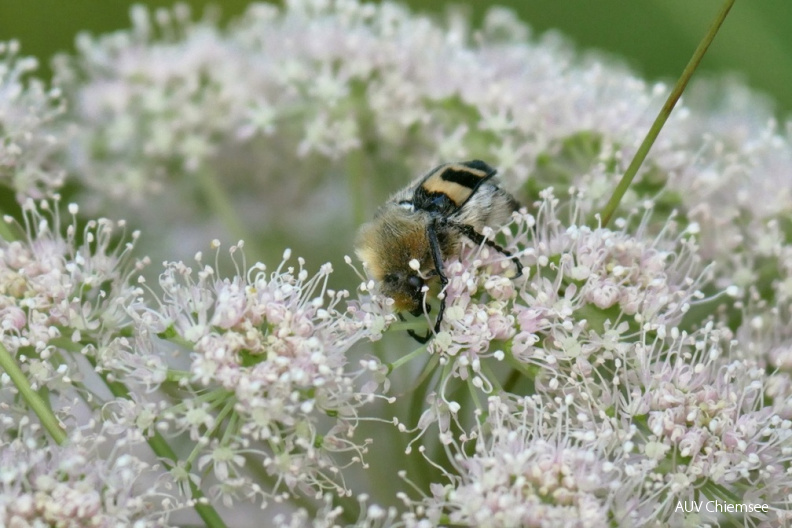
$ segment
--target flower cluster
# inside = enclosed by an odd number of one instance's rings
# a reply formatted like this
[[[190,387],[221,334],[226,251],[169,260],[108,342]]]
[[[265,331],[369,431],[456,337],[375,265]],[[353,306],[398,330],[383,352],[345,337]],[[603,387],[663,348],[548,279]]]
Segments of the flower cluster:
[[[567,395],[551,399],[544,389],[529,397],[490,396],[486,414],[479,413],[479,427],[447,441],[452,467],[443,471],[450,484],[433,483],[430,495],[412,507],[436,525],[444,519],[455,524],[483,526],[601,526],[614,519],[619,526],[644,526],[654,523],[719,522],[723,519],[711,511],[694,518],[679,511],[678,504],[701,492],[706,498],[722,497],[738,503],[768,505],[770,514],[753,516],[752,521],[788,522],[788,482],[783,476],[788,470],[792,423],[777,416],[777,406],[762,404],[766,388],[761,371],[739,360],[724,366],[710,354],[670,354],[664,368],[654,364],[649,372],[624,369],[619,376],[636,378],[601,394],[602,402],[594,401],[590,394],[575,394],[571,383]],[[465,447],[472,442],[476,449]]]
[[[578,526],[591,527],[608,525],[610,519],[616,519],[621,527],[626,525],[619,510],[629,504],[635,493],[635,482],[624,478],[624,456],[614,455],[607,442],[596,442],[590,431],[571,425],[567,405],[555,412],[544,410],[538,398],[513,398],[504,400],[494,396],[489,399],[486,417],[479,415],[479,423],[463,441],[451,445],[453,471],[447,473],[450,484],[433,486],[432,495],[426,499],[427,516],[437,525],[444,514],[450,523],[468,526]],[[466,449],[467,442],[475,445],[473,449]]]
[[[57,195],[55,201],[43,201],[37,205],[29,199],[23,204],[24,226],[15,223],[11,217],[4,218],[8,228],[16,228],[21,235],[19,240],[0,240],[0,343],[21,360],[34,388],[46,387],[51,390],[65,387],[82,378],[72,356],[76,353],[87,355],[102,365],[113,362],[109,351],[120,337],[120,331],[130,323],[126,308],[136,296],[136,288],[128,283],[131,273],[143,265],[145,260],[133,264],[131,255],[138,233],[132,233],[130,240],[118,243],[117,237],[125,238],[125,223],[102,219],[88,221],[81,230],[76,217],[78,210],[76,203],[68,206],[69,223],[63,222]]]
[[[21,202],[25,197],[40,198],[48,196],[62,185],[66,172],[63,168],[57,168],[53,163],[53,157],[66,143],[63,137],[55,133],[54,126],[57,119],[66,110],[59,89],[46,90],[42,81],[29,76],[37,67],[37,61],[31,57],[18,58],[19,45],[16,41],[0,42],[0,184],[13,188]]]
[[[637,227],[626,219],[619,230],[591,229],[578,222],[586,216],[584,195],[576,196],[563,219],[558,200],[549,189],[535,205],[536,217],[521,212],[504,232],[507,250],[522,256],[524,277],[508,279],[509,258],[484,246],[469,249],[448,265],[447,316],[427,350],[444,368],[415,431],[425,447],[428,426],[437,423],[440,444],[452,447],[454,466],[446,474],[453,484],[433,490],[433,499],[422,505],[433,523],[445,518],[456,524],[503,526],[563,525],[575,518],[590,519],[593,527],[617,518],[620,526],[639,526],[662,519],[683,522],[675,505],[697,493],[770,506],[771,514],[756,519],[785,519],[790,459],[792,424],[788,418],[791,394],[787,376],[765,374],[766,350],[747,350],[734,340],[734,332],[722,322],[690,320],[699,304],[732,299],[724,294],[708,300],[700,290],[712,281],[713,269],[704,269],[690,228],[679,234],[670,220],[657,238],[645,236],[654,210],[649,203]],[[463,426],[472,407],[482,419],[477,393],[491,396],[487,422],[472,432]],[[531,399],[503,405],[498,395],[532,394]],[[576,482],[592,472],[605,479],[598,483]],[[557,461],[565,473],[556,475],[543,461]],[[469,457],[465,443],[476,439],[475,457]],[[459,391],[462,381],[468,386],[469,400]],[[564,489],[556,490],[547,483],[564,483]]]
[[[765,110],[745,111],[756,98],[738,86],[700,87],[675,111],[609,226],[598,215],[667,91],[598,56],[581,57],[555,34],[533,39],[512,13],[493,8],[474,32],[459,16],[441,24],[389,2],[374,4],[348,0],[288,0],[283,8],[257,4],[225,28],[209,16],[194,22],[186,6],[151,12],[133,7],[131,29],[79,39],[75,56],[58,57],[54,70],[61,94],[28,77],[34,63],[17,57],[16,44],[0,46],[0,181],[14,186],[22,213],[0,226],[0,407],[0,524],[106,526],[111,518],[136,526],[161,526],[177,504],[191,506],[207,525],[259,526],[262,520],[228,508],[266,507],[267,521],[276,526],[421,527],[452,524],[486,526],[789,524],[792,482],[792,194],[788,188],[792,143]],[[481,233],[511,253],[467,241],[458,255],[446,255],[445,318],[431,341],[410,349],[402,330],[423,331],[424,318],[400,320],[372,281],[344,289],[344,272],[327,263],[314,272],[288,252],[274,269],[265,266],[288,245],[337,262],[352,245],[354,226],[393,190],[438,161],[481,158],[498,168],[502,183],[524,206],[503,229]],[[217,234],[242,239],[257,262],[248,266],[239,243],[231,248],[231,273],[190,254]],[[769,511],[737,514],[680,511],[676,504],[697,497],[768,506]],[[155,501],[156,492],[134,495],[142,474],[175,485],[182,498]],[[98,430],[56,446],[43,438],[37,418],[49,432]],[[29,198],[53,193],[68,172],[71,205]],[[156,282],[147,273],[143,249],[164,263]],[[152,449],[136,459],[125,452],[143,441]],[[520,259],[525,271],[517,278],[510,255]],[[134,227],[104,218],[124,213]],[[716,93],[722,107],[704,106]]]
[[[507,342],[510,354],[523,363],[584,372],[610,354],[611,347],[627,344],[643,332],[665,333],[680,323],[683,315],[704,296],[698,289],[707,280],[701,271],[695,242],[688,233],[674,234],[675,224],[670,220],[658,237],[649,240],[645,231],[654,206],[646,202],[641,226],[637,228],[622,220],[620,229],[591,229],[585,225],[586,203],[584,194],[560,208],[568,213],[568,219],[562,218],[558,199],[549,188],[533,206],[536,216],[525,212],[515,215],[514,233],[505,228],[506,249],[519,256],[526,267],[522,278],[510,278],[509,259],[486,246],[476,247],[448,265],[449,284],[445,291],[449,306],[440,332],[428,347],[430,352],[453,358],[461,366],[478,365],[473,371],[480,377],[481,358],[494,356],[500,361],[505,357],[503,350],[490,351],[491,344]]]
[[[152,483],[158,472],[140,459],[126,452],[127,442],[110,442],[109,436],[100,434],[74,435],[67,446],[48,445],[44,439],[24,436],[7,442],[0,447],[0,525],[9,527],[58,526],[69,528],[87,527],[106,528],[122,525],[137,528],[153,528],[169,526],[168,515],[178,504],[162,489],[161,483]]]
[[[167,194],[172,208],[177,197],[203,188],[205,172],[220,172],[251,226],[264,221],[255,201],[265,201],[269,219],[280,217],[306,231],[305,219],[284,206],[312,188],[322,194],[334,193],[326,177],[339,170],[334,161],[376,144],[379,153],[359,164],[367,176],[354,182],[362,191],[384,197],[383,188],[399,186],[392,176],[422,170],[440,160],[479,157],[499,168],[510,188],[520,187],[533,200],[545,186],[582,188],[594,207],[601,207],[637,145],[668,88],[652,85],[597,57],[582,60],[556,35],[526,42],[527,29],[503,9],[492,9],[475,35],[463,24],[440,25],[391,3],[379,5],[311,0],[293,0],[283,10],[257,4],[225,31],[211,17],[193,23],[185,6],[152,14],[142,8],[133,9],[133,28],[104,36],[80,38],[77,58],[61,57],[55,75],[71,103],[69,120],[80,124],[67,155],[72,172],[89,188],[102,192],[84,198],[90,205],[107,198],[139,203],[154,191]],[[680,221],[699,226],[704,256],[726,267],[721,286],[749,286],[752,272],[773,255],[773,236],[751,236],[770,227],[783,233],[782,216],[792,208],[792,194],[784,190],[792,149],[761,102],[739,86],[694,90],[693,103],[719,94],[724,106],[711,113],[684,106],[672,115],[623,206],[626,212],[650,198],[665,210],[678,209]],[[191,218],[181,229],[207,229],[200,218],[182,206],[168,219]],[[297,170],[317,175],[302,187],[288,176]],[[251,182],[268,187],[267,196],[247,197]],[[350,198],[336,193],[336,201]]]
[[[160,279],[159,309],[153,310],[141,299],[134,315],[141,348],[151,357],[124,375],[139,381],[178,379],[188,391],[183,403],[164,409],[165,421],[157,426],[172,433],[187,433],[191,441],[198,441],[198,469],[210,468],[219,483],[215,491],[229,503],[240,490],[250,487],[249,476],[242,471],[247,456],[254,457],[258,466],[272,478],[271,489],[260,489],[262,496],[281,500],[296,488],[315,494],[324,488],[346,494],[343,481],[338,479],[338,456],[360,462],[370,440],[354,440],[359,408],[377,399],[375,379],[362,386],[356,381],[367,373],[381,379],[381,364],[374,358],[362,359],[357,368],[350,368],[346,353],[353,344],[363,339],[376,340],[394,316],[381,300],[371,295],[362,297],[365,313],[351,304],[346,309],[341,305],[350,294],[326,288],[332,269],[328,263],[311,277],[299,258],[297,268],[287,266],[288,250],[281,265],[271,273],[259,262],[244,273],[238,268],[234,278],[220,278],[216,267],[204,264],[198,254],[196,271],[181,262],[167,263]],[[168,347],[164,339],[175,341],[192,350],[187,372],[167,368]],[[140,418],[132,412],[123,419],[132,425]],[[285,485],[285,496],[277,494]],[[232,256],[240,248],[231,247]]]

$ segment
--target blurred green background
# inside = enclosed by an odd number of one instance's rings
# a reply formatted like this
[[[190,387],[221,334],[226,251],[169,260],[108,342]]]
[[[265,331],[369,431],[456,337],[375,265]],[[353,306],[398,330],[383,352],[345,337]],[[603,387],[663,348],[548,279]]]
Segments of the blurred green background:
[[[680,73],[723,0],[643,0],[639,1],[611,0],[505,0],[498,2],[487,0],[466,3],[441,0],[406,0],[414,10],[441,13],[450,5],[463,5],[479,21],[487,8],[494,5],[503,5],[512,9],[538,33],[557,28],[569,37],[581,48],[595,48],[620,56],[635,70],[651,80],[672,80]],[[792,0],[743,0],[738,1],[705,59],[701,70],[704,74],[735,73],[755,89],[770,96],[780,118],[792,113]],[[43,76],[48,74],[48,59],[54,52],[73,49],[74,36],[81,30],[99,33],[127,27],[129,6],[134,2],[118,0],[0,0],[0,40],[17,39],[21,41],[23,53],[41,58]],[[226,20],[241,13],[249,2],[244,0],[224,0],[214,1],[190,0],[195,12],[200,13],[206,5],[219,5]],[[142,2],[152,6],[169,6],[174,2],[157,0]]]

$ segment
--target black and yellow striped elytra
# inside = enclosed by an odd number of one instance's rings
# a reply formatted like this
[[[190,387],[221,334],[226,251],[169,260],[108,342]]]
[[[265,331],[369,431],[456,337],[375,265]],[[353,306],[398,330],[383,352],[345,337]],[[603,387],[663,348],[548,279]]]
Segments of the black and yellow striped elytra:
[[[481,160],[475,160],[463,163],[443,165],[430,172],[413,191],[412,203],[415,208],[437,214],[447,218],[464,206],[467,201],[473,196],[480,185],[493,177],[497,172]]]
[[[440,165],[395,194],[380,208],[372,221],[361,227],[356,244],[356,252],[373,278],[380,282],[382,292],[393,299],[397,310],[419,315],[430,308],[424,304],[424,285],[436,276],[443,289],[448,282],[444,272],[443,261],[460,250],[463,236],[480,245],[485,244],[511,258],[516,268],[518,278],[522,273],[522,266],[518,258],[481,234],[483,227],[498,229],[510,220],[512,212],[519,208],[519,203],[507,192],[500,187],[495,177],[496,171],[481,159]],[[445,300],[443,296],[434,327],[434,333],[439,331],[445,309]],[[423,343],[432,335],[419,336],[410,330],[410,335]]]

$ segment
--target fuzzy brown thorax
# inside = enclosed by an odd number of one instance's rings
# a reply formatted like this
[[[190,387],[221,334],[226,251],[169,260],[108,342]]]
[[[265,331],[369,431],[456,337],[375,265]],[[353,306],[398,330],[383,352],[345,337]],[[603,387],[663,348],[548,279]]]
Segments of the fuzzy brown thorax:
[[[394,299],[396,310],[414,312],[421,309],[423,295],[421,289],[427,280],[436,275],[426,231],[426,226],[429,220],[426,213],[421,211],[411,211],[394,204],[388,204],[380,210],[375,219],[363,226],[358,235],[356,245],[356,253],[374,279],[381,283],[381,289],[383,294]],[[459,239],[442,231],[441,250],[444,256],[453,252]],[[418,263],[417,270],[410,266],[414,261]]]

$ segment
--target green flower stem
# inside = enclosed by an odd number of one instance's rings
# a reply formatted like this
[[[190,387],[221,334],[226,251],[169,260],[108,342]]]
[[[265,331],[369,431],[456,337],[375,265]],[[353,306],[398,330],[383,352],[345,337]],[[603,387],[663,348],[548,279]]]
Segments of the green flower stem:
[[[215,426],[204,434],[204,437],[208,439],[213,437],[222,425],[226,417],[233,409],[234,405],[234,400],[227,402],[216,418],[215,421]],[[193,449],[184,462],[187,469],[191,468],[199,454],[204,450],[205,446],[200,443],[196,443]],[[226,445],[228,429],[226,429],[226,433],[221,441],[221,445]],[[232,433],[236,432],[235,428]]]
[[[233,411],[237,400],[234,398],[227,402],[216,418],[216,424],[212,432],[213,436],[220,428],[221,424],[225,421],[226,417],[229,417],[228,423],[225,427],[221,441],[221,445],[228,445],[237,432],[237,423],[239,419],[239,415]]]
[[[388,373],[392,372],[426,351],[428,345],[422,345],[416,349],[412,352],[400,358],[396,361],[388,364]]]
[[[197,395],[191,398],[191,401],[195,403],[210,403],[210,410],[213,410],[233,397],[233,393],[224,389],[214,389]],[[170,408],[172,412],[182,412],[187,409],[187,405],[183,402],[174,405]]]
[[[426,364],[422,371],[413,385],[416,391],[420,387],[429,376],[435,373],[435,368],[439,362],[439,354],[432,354],[430,360]]]
[[[736,0],[726,0],[704,38],[699,44],[693,55],[667,99],[631,162],[609,201],[602,212],[601,227],[607,226],[623,197],[673,109],[718,31],[734,3]]]
[[[192,494],[192,498],[195,502],[194,508],[205,524],[209,528],[226,528],[226,525],[212,505],[206,501],[203,492],[189,477],[187,480]],[[179,459],[177,455],[162,435],[158,432],[154,431],[153,436],[147,438],[147,442],[155,454],[162,459],[169,460],[174,466],[178,465]],[[119,398],[130,399],[130,391],[126,386],[117,381],[110,381],[105,373],[99,372],[105,384],[114,396]],[[96,362],[94,358],[88,357],[89,361],[96,371]]]
[[[180,335],[172,324],[163,331],[157,334],[157,337],[179,346],[187,350],[191,351],[194,349],[195,343],[186,339]]]
[[[201,169],[196,172],[196,179],[201,190],[211,209],[221,220],[223,224],[228,230],[231,236],[235,237],[234,244],[239,240],[244,240],[247,246],[251,249],[253,254],[257,256],[261,255],[261,249],[256,245],[256,240],[239,219],[237,215],[231,200],[223,187],[217,180],[215,173],[208,169]]]
[[[728,489],[727,488],[708,479],[700,488],[701,491],[706,497],[711,498],[713,497],[722,501],[737,504],[741,502],[742,496]]]
[[[38,417],[44,428],[58,445],[62,445],[66,443],[67,439],[67,435],[61,424],[48,405],[40,395],[35,391],[9,351],[0,342],[0,366],[7,374],[25,401]]]

